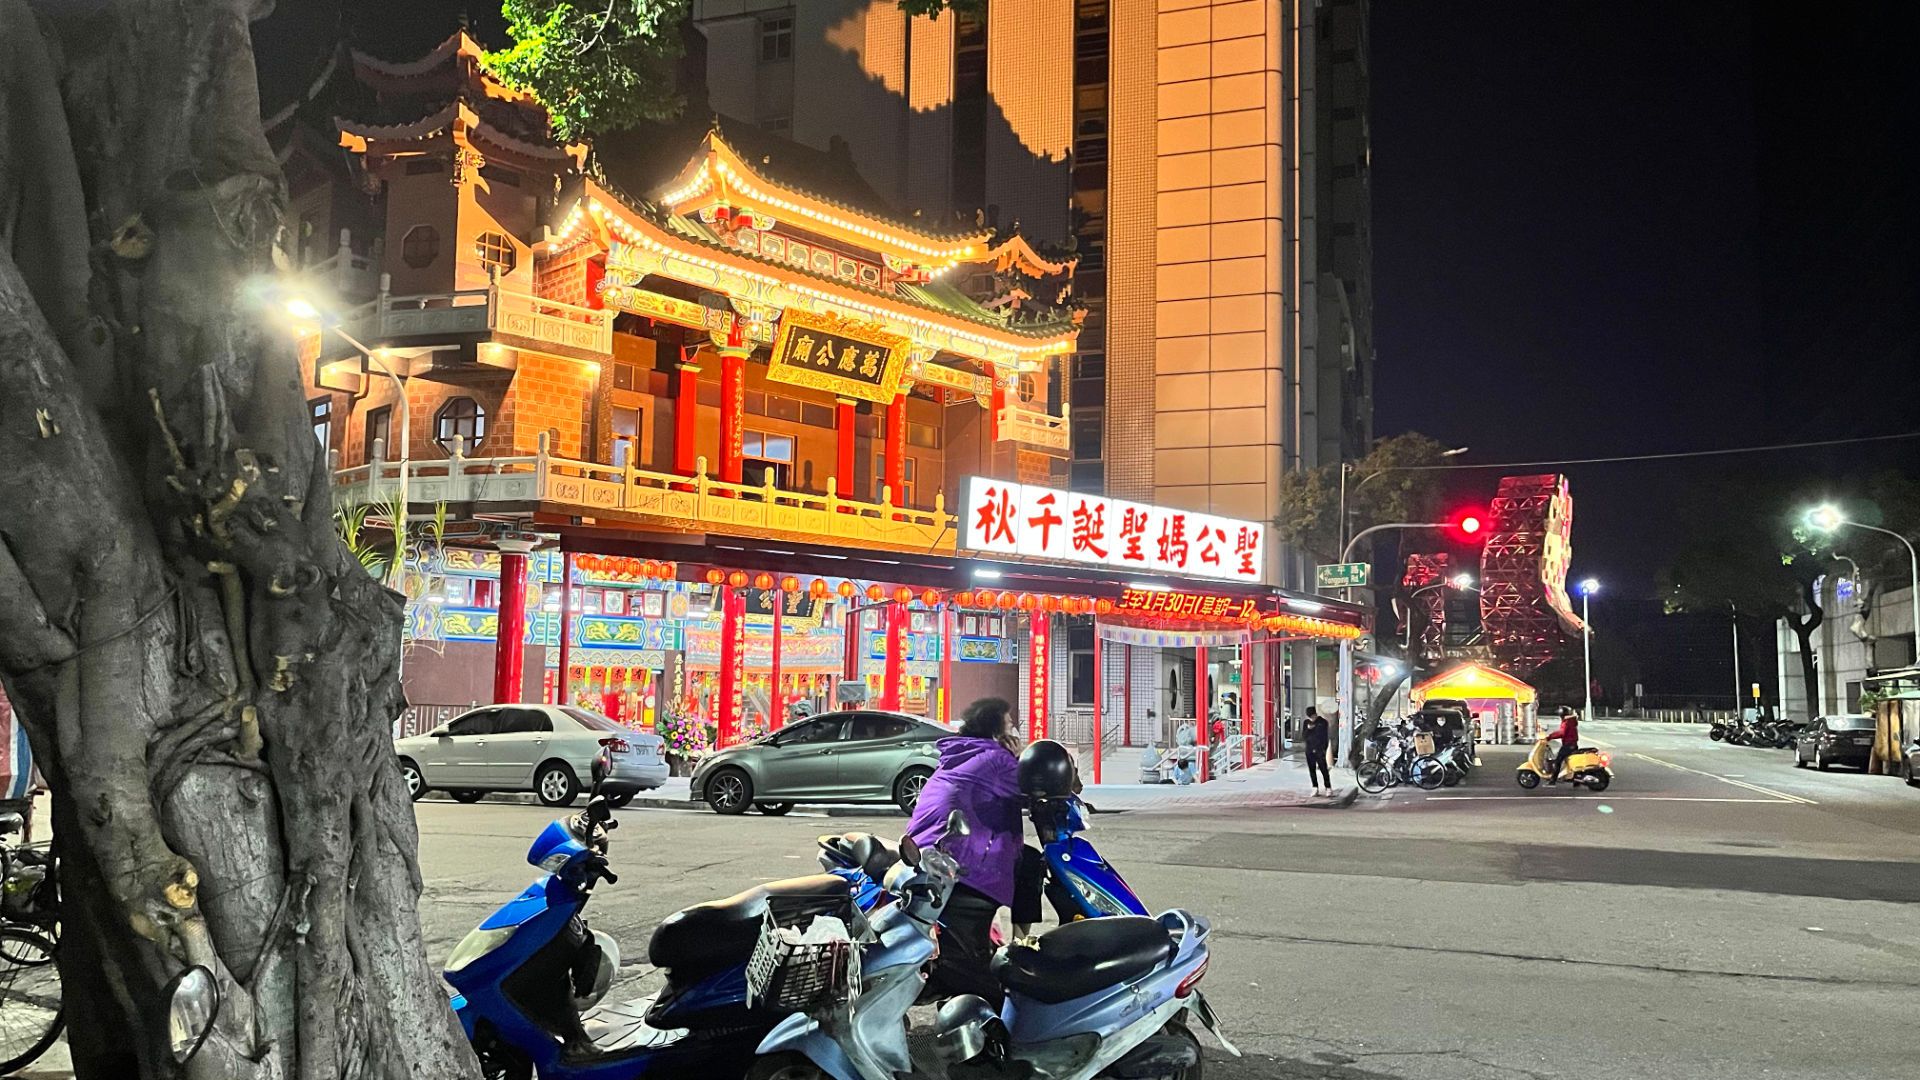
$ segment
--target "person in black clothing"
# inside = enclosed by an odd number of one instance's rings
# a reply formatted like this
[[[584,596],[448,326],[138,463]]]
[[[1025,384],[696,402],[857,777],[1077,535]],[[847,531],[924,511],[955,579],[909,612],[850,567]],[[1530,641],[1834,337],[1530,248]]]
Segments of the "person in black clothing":
[[[1305,754],[1314,788],[1313,794],[1317,796],[1324,794],[1329,796],[1333,795],[1328,758],[1330,735],[1330,726],[1327,719],[1319,715],[1316,708],[1309,706],[1306,711],[1304,728]],[[1324,792],[1321,784],[1324,779]]]

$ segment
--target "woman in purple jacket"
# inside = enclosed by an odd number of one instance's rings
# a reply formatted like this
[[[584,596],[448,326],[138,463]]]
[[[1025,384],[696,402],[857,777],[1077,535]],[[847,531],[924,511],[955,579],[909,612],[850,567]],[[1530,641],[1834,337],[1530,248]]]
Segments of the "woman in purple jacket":
[[[939,741],[940,763],[918,798],[907,832],[917,844],[928,848],[942,841],[948,816],[958,809],[971,828],[968,836],[946,838],[945,848],[962,870],[942,921],[941,956],[930,975],[928,995],[941,998],[966,993],[978,994],[993,1004],[1002,1001],[1003,991],[988,967],[994,950],[990,933],[999,908],[1013,905],[1016,873],[1023,845],[1022,801],[1016,778],[1018,736],[1011,719],[1011,705],[1001,698],[975,700],[962,714],[958,735]]]

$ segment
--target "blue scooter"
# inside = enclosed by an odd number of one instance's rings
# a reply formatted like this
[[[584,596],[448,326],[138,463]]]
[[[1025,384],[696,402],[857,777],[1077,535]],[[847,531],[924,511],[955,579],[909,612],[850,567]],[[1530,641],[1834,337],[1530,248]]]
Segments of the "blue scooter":
[[[447,962],[444,976],[457,992],[452,1004],[489,1080],[529,1080],[537,1069],[540,1080],[647,1080],[738,1075],[747,1070],[759,1041],[792,1011],[749,999],[747,967],[767,923],[802,927],[820,915],[856,920],[846,882],[829,874],[776,882],[673,914],[655,930],[648,958],[667,975],[667,987],[654,998],[600,1007],[619,965],[619,947],[609,935],[589,928],[582,913],[597,882],[617,883],[607,859],[609,831],[617,826],[606,798],[595,795],[582,813],[548,824],[529,849],[528,862],[547,873],[466,935]]]

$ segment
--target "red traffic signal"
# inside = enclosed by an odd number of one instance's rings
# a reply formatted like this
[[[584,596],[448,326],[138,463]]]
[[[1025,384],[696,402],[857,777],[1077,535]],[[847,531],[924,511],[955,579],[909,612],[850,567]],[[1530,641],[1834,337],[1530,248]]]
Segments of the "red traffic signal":
[[[1486,524],[1483,514],[1477,510],[1462,510],[1449,517],[1450,529],[1459,539],[1480,540]]]

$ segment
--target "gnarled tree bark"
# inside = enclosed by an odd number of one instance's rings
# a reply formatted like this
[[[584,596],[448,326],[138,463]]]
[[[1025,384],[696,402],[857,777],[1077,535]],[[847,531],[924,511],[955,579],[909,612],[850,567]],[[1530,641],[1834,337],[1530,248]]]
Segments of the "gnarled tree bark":
[[[390,723],[399,710],[400,601],[366,574],[333,534],[327,477],[308,425],[290,340],[247,301],[249,283],[274,271],[284,184],[261,131],[248,25],[267,8],[260,0],[124,0],[87,4],[0,0],[0,673],[52,788],[66,904],[62,957],[75,1071],[82,1077],[169,1076],[160,987],[185,964],[207,964],[219,975],[226,1003],[215,1034],[190,1072],[201,1077],[455,1077],[478,1072],[420,941],[414,817],[391,757]]]

